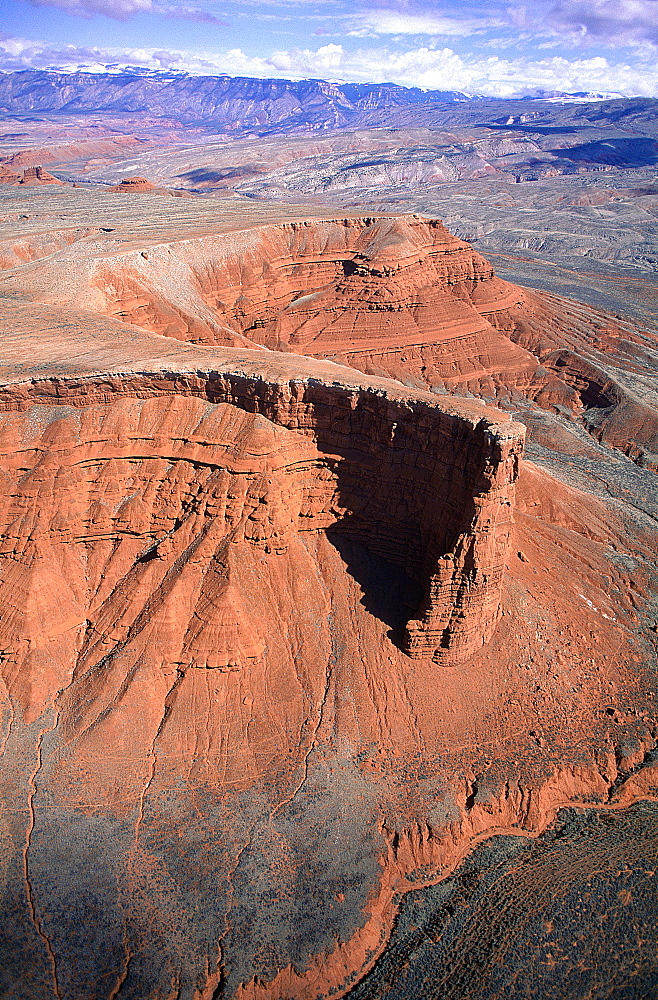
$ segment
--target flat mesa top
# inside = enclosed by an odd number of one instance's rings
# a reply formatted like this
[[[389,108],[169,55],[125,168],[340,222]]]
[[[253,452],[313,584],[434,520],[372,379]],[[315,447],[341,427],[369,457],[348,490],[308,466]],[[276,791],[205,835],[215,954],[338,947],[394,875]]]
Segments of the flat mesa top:
[[[458,417],[473,425],[485,420],[491,431],[505,438],[521,436],[525,429],[502,412],[475,400],[432,395],[419,389],[409,389],[393,379],[370,376],[327,360],[267,350],[248,350],[188,344],[89,312],[65,309],[42,304],[0,299],[0,383],[6,398],[27,384],[53,380],[59,381],[160,375],[175,388],[177,378],[183,380],[186,376],[231,375],[278,384],[311,381],[340,389],[372,392],[412,406],[419,403]]]
[[[26,271],[39,271],[43,264],[67,251],[66,245],[49,254],[46,241],[36,257],[0,272],[0,382],[5,388],[5,399],[22,384],[51,380],[92,379],[107,376],[162,376],[168,382],[187,375],[230,374],[278,384],[310,380],[345,389],[372,392],[412,406],[416,403],[462,418],[472,425],[484,420],[493,432],[505,437],[522,435],[522,428],[501,411],[488,407],[478,400],[439,396],[385,377],[367,375],[331,361],[277,351],[196,345],[158,334],[84,308],[36,301]],[[29,238],[79,228],[100,230],[105,253],[132,251],[163,243],[255,229],[262,226],[342,218],[363,219],[363,213],[348,212],[255,202],[243,198],[209,199],[180,199],[148,194],[122,196],[59,187],[19,191],[15,188],[0,189],[0,248]],[[93,247],[85,242],[77,244],[93,255]],[[391,218],[393,213],[375,213],[376,218]]]
[[[110,231],[114,240],[136,240],[142,246],[205,235],[237,232],[264,225],[312,219],[332,219],[337,217],[337,208],[265,202],[238,196],[177,198],[147,192],[131,194],[108,193],[92,189],[58,186],[39,188],[22,188],[0,185],[0,243],[13,239],[67,229],[94,227]],[[339,209],[339,217],[362,217],[364,212]],[[383,218],[392,213],[374,213]]]

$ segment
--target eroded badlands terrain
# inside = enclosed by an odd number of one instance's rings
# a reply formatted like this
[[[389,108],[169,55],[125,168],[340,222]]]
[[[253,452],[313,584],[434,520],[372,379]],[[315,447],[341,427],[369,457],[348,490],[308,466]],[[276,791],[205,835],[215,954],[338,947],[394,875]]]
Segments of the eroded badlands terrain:
[[[658,445],[655,333],[592,306],[504,282],[485,259],[436,220],[414,215],[334,213],[229,198],[213,201],[8,185],[3,187],[0,565],[3,951],[2,993],[13,1000],[76,1000],[369,997],[527,997],[540,988],[556,997],[602,994],[601,957],[615,955],[628,971],[615,997],[654,989],[657,973],[650,901],[655,888],[656,716]],[[592,928],[580,946],[563,928]]]
[[[472,243],[508,279],[570,296],[656,329],[658,102],[645,98],[594,99],[592,95],[548,95],[532,100],[470,99],[465,94],[420,91],[387,84],[338,86],[327,82],[188,77],[178,74],[67,74],[28,71],[0,76],[0,183],[21,184],[24,173],[40,167],[60,181],[99,191],[141,178],[164,192],[253,203],[247,216],[272,200],[295,203],[302,218],[319,203],[334,211],[417,213],[443,220],[452,232]]]

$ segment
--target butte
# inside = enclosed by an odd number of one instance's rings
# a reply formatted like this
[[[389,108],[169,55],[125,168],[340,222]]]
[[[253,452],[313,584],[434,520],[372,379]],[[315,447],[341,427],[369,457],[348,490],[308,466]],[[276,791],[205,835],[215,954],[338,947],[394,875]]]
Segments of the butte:
[[[658,412],[648,373],[656,358],[656,337],[586,306],[503,282],[484,259],[435,220],[412,216],[296,218],[293,209],[248,211],[236,198],[208,208],[185,200],[169,230],[151,221],[166,200],[143,191],[130,219],[114,196],[66,190],[33,192],[41,211],[2,237],[2,308],[0,601],[2,798],[3,994],[13,1000],[316,999],[384,994],[369,978],[395,960],[406,896],[444,885],[476,846],[494,835],[530,844],[568,807],[574,815],[627,816],[656,802],[656,585]],[[498,943],[458,996],[493,996],[488,960],[515,970],[511,940]],[[532,968],[548,989],[555,963]]]

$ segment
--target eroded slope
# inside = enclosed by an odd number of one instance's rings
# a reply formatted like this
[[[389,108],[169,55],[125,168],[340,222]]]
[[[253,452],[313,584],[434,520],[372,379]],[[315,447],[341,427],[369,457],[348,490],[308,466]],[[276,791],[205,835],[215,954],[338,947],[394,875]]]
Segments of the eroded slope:
[[[617,808],[657,795],[655,697],[656,475],[589,436],[580,422],[556,415],[567,391],[574,416],[602,407],[585,371],[567,358],[565,377],[538,370],[537,355],[565,357],[564,326],[556,307],[497,280],[486,263],[436,225],[413,219],[295,225],[165,243],[91,234],[45,261],[24,264],[5,279],[1,415],[3,451],[0,589],[2,640],[2,779],[3,991],[11,1000],[253,997],[274,1000],[344,995],[385,950],[402,894],[443,879],[477,843],[498,831],[534,837],[569,803]],[[364,358],[385,340],[393,370],[413,385],[279,350],[291,343],[328,345],[348,330],[353,345],[363,329]],[[533,417],[533,456],[556,470],[523,463],[513,497],[521,429],[502,411],[426,390],[486,385],[500,405],[524,405]],[[593,329],[585,310],[580,329],[642,383],[648,341],[627,339],[616,354],[611,329]],[[431,382],[400,342],[413,328],[434,353]],[[197,311],[207,344],[187,344],[187,319]],[[161,336],[162,301],[185,337]],[[546,391],[545,409],[532,405],[530,387]],[[232,281],[246,291],[242,308]]]
[[[498,278],[490,265],[466,243],[452,236],[441,223],[414,216],[299,221],[240,230],[238,217],[232,216],[229,232],[144,244],[144,237],[76,231],[53,257],[13,272],[8,269],[1,283],[7,294],[91,309],[169,337],[196,343],[289,351],[337,360],[373,375],[396,378],[407,384],[441,394],[469,392],[513,409],[531,403],[581,422],[596,436],[653,468],[658,461],[658,399],[652,374],[658,355],[655,335],[644,333],[623,320],[558,296],[520,288]],[[16,244],[14,255],[26,252]]]

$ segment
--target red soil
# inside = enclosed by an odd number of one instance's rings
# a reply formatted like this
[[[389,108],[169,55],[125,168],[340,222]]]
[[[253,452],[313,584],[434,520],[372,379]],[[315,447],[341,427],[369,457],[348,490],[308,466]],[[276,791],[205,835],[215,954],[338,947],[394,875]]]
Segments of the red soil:
[[[605,502],[519,457],[523,429],[501,410],[427,390],[472,389],[502,404],[514,396],[578,418],[597,402],[612,401],[600,435],[621,450],[648,448],[655,432],[649,404],[601,366],[620,346],[640,360],[645,341],[597,313],[502,283],[483,259],[437,224],[411,217],[290,224],[127,249],[90,233],[50,259],[5,277],[5,364],[1,389],[0,598],[3,747],[11,764],[3,789],[19,822],[2,837],[24,864],[16,922],[45,969],[39,998],[75,968],[76,988],[91,998],[116,994],[140,960],[151,972],[143,997],[175,996],[183,979],[197,1000],[209,997],[245,954],[235,996],[273,1000],[338,996],[377,958],[390,933],[400,892],[445,877],[475,842],[498,831],[536,836],[566,803],[621,805],[656,794],[656,768],[644,765],[657,733],[644,614],[655,587],[658,534],[651,519],[621,497]],[[48,868],[40,881],[34,853],[51,835],[38,822],[46,806],[50,820],[115,830],[111,893],[101,901],[124,934],[110,939],[119,955],[105,983],[78,945],[78,930]],[[289,953],[279,951],[272,969],[260,936],[279,925],[295,936],[295,898],[320,899],[317,919],[331,921],[356,877],[344,859],[357,841],[380,863],[360,901],[331,926],[334,942],[293,966]],[[570,426],[556,421],[544,430],[544,443],[560,442]],[[311,855],[325,860],[316,868],[293,848],[300,832]],[[76,834],[56,873],[88,845]],[[573,463],[588,445],[573,436]],[[225,907],[213,922],[206,915],[219,899]],[[83,893],[89,866],[78,863]]]

